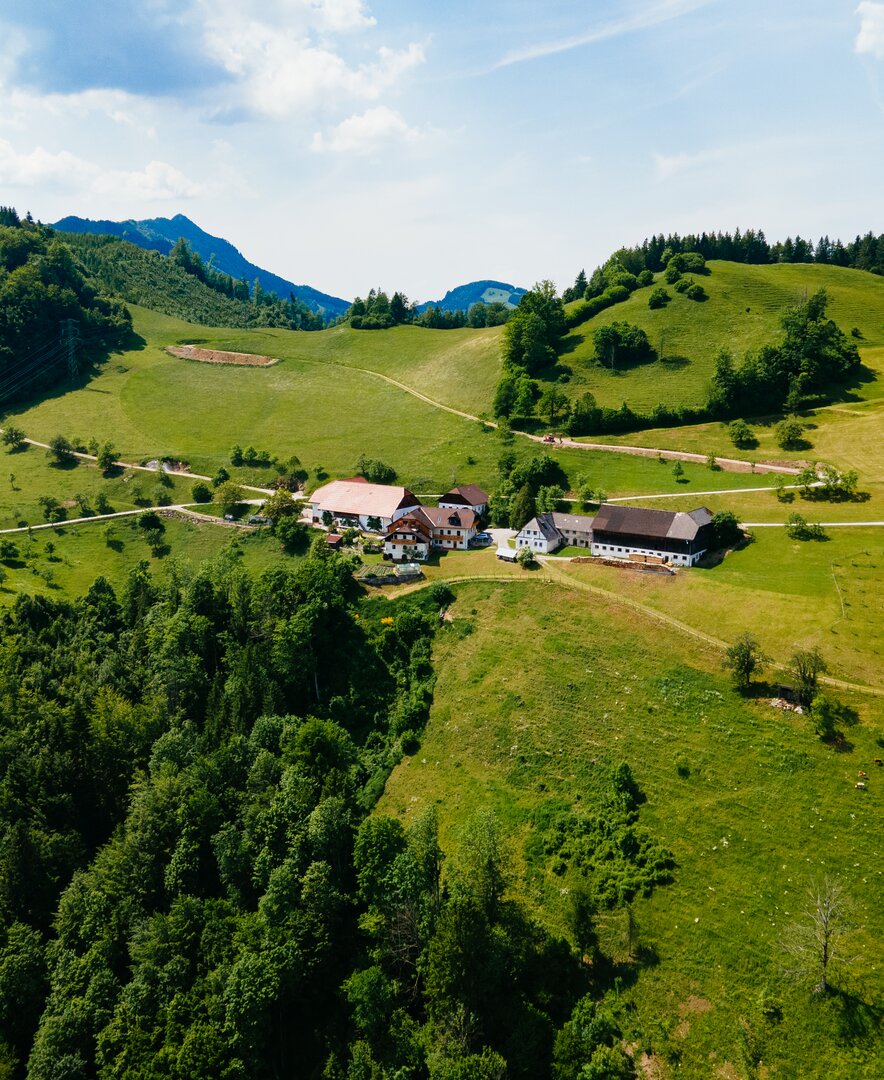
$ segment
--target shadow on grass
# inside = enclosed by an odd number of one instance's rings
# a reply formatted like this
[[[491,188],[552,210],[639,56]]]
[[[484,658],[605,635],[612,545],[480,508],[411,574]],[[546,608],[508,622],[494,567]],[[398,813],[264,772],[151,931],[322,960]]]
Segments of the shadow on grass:
[[[90,342],[88,356],[80,355],[79,360],[82,369],[75,379],[71,380],[68,375],[66,363],[62,362],[51,370],[47,377],[42,377],[27,386],[21,395],[4,402],[4,416],[10,403],[15,401],[15,412],[22,411],[41,401],[61,397],[74,390],[87,388],[94,377],[100,373],[106,363],[115,355],[126,352],[143,350],[148,344],[144,338],[129,327],[116,343]],[[80,349],[85,352],[85,345]]]
[[[830,989],[830,999],[835,1007],[839,1033],[845,1040],[858,1041],[877,1037],[884,1028],[884,1009],[876,1005],[870,1004],[858,995],[847,989]]]
[[[61,471],[70,471],[78,467],[80,463],[80,459],[72,455],[66,455],[61,458],[57,458],[49,462],[49,467]]]

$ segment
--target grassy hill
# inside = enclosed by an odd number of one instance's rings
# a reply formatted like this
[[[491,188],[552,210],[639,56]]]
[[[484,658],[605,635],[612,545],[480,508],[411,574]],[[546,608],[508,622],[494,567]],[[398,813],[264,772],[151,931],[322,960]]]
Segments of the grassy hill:
[[[709,297],[705,302],[695,302],[667,287],[673,299],[665,308],[648,309],[649,288],[638,290],[626,301],[603,311],[565,337],[562,361],[573,369],[573,378],[565,387],[569,393],[593,392],[600,404],[617,407],[625,401],[638,412],[648,411],[656,404],[699,406],[704,404],[716,354],[725,347],[740,357],[745,351],[777,340],[783,311],[823,286],[832,298],[828,314],[847,334],[856,326],[862,335],[857,341],[862,352],[884,346],[884,279],[866,272],[827,265],[804,264],[749,265],[712,260],[709,276],[698,277]],[[663,360],[615,372],[597,365],[591,336],[596,327],[623,320],[642,328]],[[855,389],[861,397],[865,391],[864,383]],[[657,275],[655,286],[662,283],[662,275]]]
[[[460,401],[497,366],[497,330],[433,331],[409,326],[382,332],[353,331],[345,327],[310,334],[279,330],[244,331],[201,327],[133,307],[134,327],[142,345],[105,363],[97,376],[74,389],[62,388],[17,410],[15,421],[30,437],[46,441],[59,432],[84,439],[112,440],[125,461],[168,455],[188,462],[194,470],[212,475],[221,464],[228,465],[232,444],[266,449],[283,460],[296,453],[306,467],[339,476],[351,474],[361,453],[394,466],[401,481],[422,493],[439,493],[453,482],[473,482],[492,487],[503,446],[494,431],[419,399],[378,375],[401,380],[436,400]],[[664,491],[672,488],[672,471],[655,460],[573,450],[555,450],[557,458],[572,481],[585,474],[612,495]],[[265,369],[199,363],[170,356],[164,347],[184,341],[279,357],[283,362]],[[711,473],[702,465],[685,465],[686,479],[693,488],[751,486],[766,483],[764,476]],[[520,455],[536,453],[540,447],[517,438],[512,447]],[[267,481],[266,471],[238,472],[245,481]]]
[[[514,892],[529,902],[544,923],[565,934],[569,892],[580,880],[571,866],[554,868],[549,827],[561,813],[591,813],[600,779],[611,765],[627,760],[648,800],[639,819],[675,857],[674,881],[633,907],[644,960],[627,966],[618,989],[633,1023],[629,1041],[654,1052],[645,1075],[694,1077],[791,1076],[799,1059],[802,1076],[842,1080],[878,1076],[884,1068],[884,987],[879,944],[884,928],[880,903],[881,798],[854,790],[856,770],[872,770],[884,724],[881,700],[856,701],[864,722],[850,733],[854,752],[839,756],[814,736],[806,719],[737,696],[719,670],[718,655],[671,631],[662,648],[659,627],[618,604],[561,587],[525,582],[459,584],[452,628],[435,645],[437,680],[431,717],[418,752],[395,769],[378,810],[407,818],[428,804],[438,805],[444,850],[456,853],[461,822],[479,807],[494,809],[509,838]],[[820,873],[839,874],[853,901],[857,928],[847,945],[853,964],[837,980],[838,992],[821,1001],[784,975],[783,932],[796,916],[808,878]],[[621,925],[602,920],[602,932],[616,952]],[[779,1003],[780,1012],[762,1011],[763,999]],[[747,1054],[754,1047],[763,1065],[758,1072]]]

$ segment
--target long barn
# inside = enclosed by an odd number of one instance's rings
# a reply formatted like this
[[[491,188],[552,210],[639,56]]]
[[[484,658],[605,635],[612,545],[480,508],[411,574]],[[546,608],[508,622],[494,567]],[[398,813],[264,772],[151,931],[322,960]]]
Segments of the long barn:
[[[608,504],[603,504],[592,522],[592,554],[606,558],[628,559],[632,556],[655,556],[675,565],[694,566],[708,549],[711,542],[712,514],[704,507],[688,512],[672,512]]]

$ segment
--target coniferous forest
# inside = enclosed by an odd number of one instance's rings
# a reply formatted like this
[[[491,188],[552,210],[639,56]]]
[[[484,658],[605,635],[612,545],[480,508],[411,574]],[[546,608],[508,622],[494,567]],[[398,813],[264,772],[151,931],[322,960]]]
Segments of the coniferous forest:
[[[599,956],[592,975],[580,956],[597,955],[591,919],[668,880],[672,860],[637,823],[640,796],[627,765],[614,770],[599,793],[595,816],[582,826],[592,887],[575,899],[574,928],[580,950],[548,935],[516,902],[504,898],[509,868],[496,821],[489,813],[466,821],[467,843],[450,865],[440,847],[432,809],[408,824],[371,813],[391,767],[416,742],[434,693],[430,649],[448,588],[439,585],[393,607],[383,601],[355,606],[352,560],[318,545],[296,570],[271,570],[255,581],[228,561],[158,585],[142,563],[117,595],[102,578],[78,601],[21,596],[0,618],[3,772],[0,778],[0,1011],[2,1075],[46,1080],[64,1077],[413,1077],[452,1078],[631,1076],[633,1066],[619,1047],[620,1021],[601,995],[611,973]]]

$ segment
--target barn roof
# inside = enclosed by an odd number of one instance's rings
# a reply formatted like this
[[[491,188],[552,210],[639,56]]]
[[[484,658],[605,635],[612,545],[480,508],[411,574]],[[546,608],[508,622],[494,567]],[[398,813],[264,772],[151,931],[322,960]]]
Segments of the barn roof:
[[[712,516],[708,509],[702,507],[690,512],[675,512],[608,504],[602,504],[592,524],[594,532],[600,532],[629,535],[641,535],[649,538],[693,540],[701,528],[711,522]]]
[[[314,491],[310,498],[312,504],[339,514],[386,518],[391,518],[397,509],[418,505],[418,500],[408,489],[398,486],[371,484],[360,477],[333,481]]]

